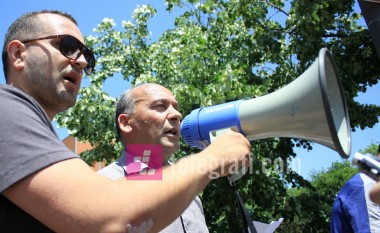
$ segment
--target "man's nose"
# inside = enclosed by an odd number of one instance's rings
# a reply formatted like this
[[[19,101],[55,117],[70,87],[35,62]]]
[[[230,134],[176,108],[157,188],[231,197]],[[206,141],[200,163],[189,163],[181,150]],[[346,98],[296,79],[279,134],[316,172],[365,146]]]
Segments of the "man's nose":
[[[171,111],[169,115],[169,119],[171,120],[175,120],[180,121],[182,119],[182,115],[178,110],[173,107],[171,107]]]
[[[77,59],[73,60],[71,60],[72,65],[73,65],[77,68],[79,68],[81,73],[82,73],[84,69],[87,65],[87,62],[83,54],[83,52]]]

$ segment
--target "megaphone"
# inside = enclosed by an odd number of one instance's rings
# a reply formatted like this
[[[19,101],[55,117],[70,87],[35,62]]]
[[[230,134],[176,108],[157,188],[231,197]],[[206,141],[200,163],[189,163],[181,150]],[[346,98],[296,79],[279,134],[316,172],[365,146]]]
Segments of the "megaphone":
[[[371,36],[379,57],[380,57],[380,2],[377,0],[358,0],[359,5]]]
[[[342,158],[350,157],[351,142],[349,118],[342,86],[337,69],[332,56],[327,49],[323,47],[320,51],[317,59],[302,75],[284,87],[274,92],[264,96],[247,100],[239,100],[213,106],[195,109],[182,120],[181,127],[181,132],[184,142],[193,147],[203,149],[210,144],[213,136],[218,130],[231,129],[240,132],[249,140],[261,139],[275,137],[285,137],[302,139],[315,142],[337,151]]]

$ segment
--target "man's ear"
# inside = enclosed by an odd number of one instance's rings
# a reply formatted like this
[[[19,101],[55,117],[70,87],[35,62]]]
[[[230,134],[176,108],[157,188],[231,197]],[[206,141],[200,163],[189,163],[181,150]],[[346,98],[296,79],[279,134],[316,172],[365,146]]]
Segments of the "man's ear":
[[[10,42],[7,48],[8,57],[10,66],[13,67],[18,70],[22,70],[24,67],[25,63],[23,54],[25,50],[25,45],[19,41],[18,40],[14,40]]]
[[[127,114],[120,114],[118,118],[118,124],[121,131],[121,133],[125,133],[128,134],[132,132],[132,128],[129,122],[130,122],[130,116]]]

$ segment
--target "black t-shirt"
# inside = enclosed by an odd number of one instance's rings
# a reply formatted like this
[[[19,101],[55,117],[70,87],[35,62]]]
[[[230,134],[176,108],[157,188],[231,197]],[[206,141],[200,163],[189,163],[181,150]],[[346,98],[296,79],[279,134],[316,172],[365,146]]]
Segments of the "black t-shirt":
[[[52,230],[48,228],[37,220],[19,208],[6,198],[2,195],[0,195],[0,231],[10,233],[27,233],[34,232],[38,233],[53,232]]]
[[[43,168],[60,161],[72,158],[77,158],[79,157],[69,150],[58,137],[48,117],[42,108],[33,98],[16,88],[8,85],[0,85],[0,188],[0,193],[13,184]],[[0,232],[52,232],[50,230],[11,202],[1,194],[0,197]]]

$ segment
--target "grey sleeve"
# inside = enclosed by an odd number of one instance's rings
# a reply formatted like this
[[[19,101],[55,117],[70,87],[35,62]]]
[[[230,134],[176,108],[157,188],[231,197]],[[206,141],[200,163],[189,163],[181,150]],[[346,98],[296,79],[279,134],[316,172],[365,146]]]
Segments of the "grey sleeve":
[[[57,162],[71,158],[77,158],[79,157],[69,150],[58,137],[49,119],[43,110],[34,99],[15,88],[1,85],[0,88],[0,174],[0,192],[2,192],[7,188],[16,182],[32,174],[41,169]]]

